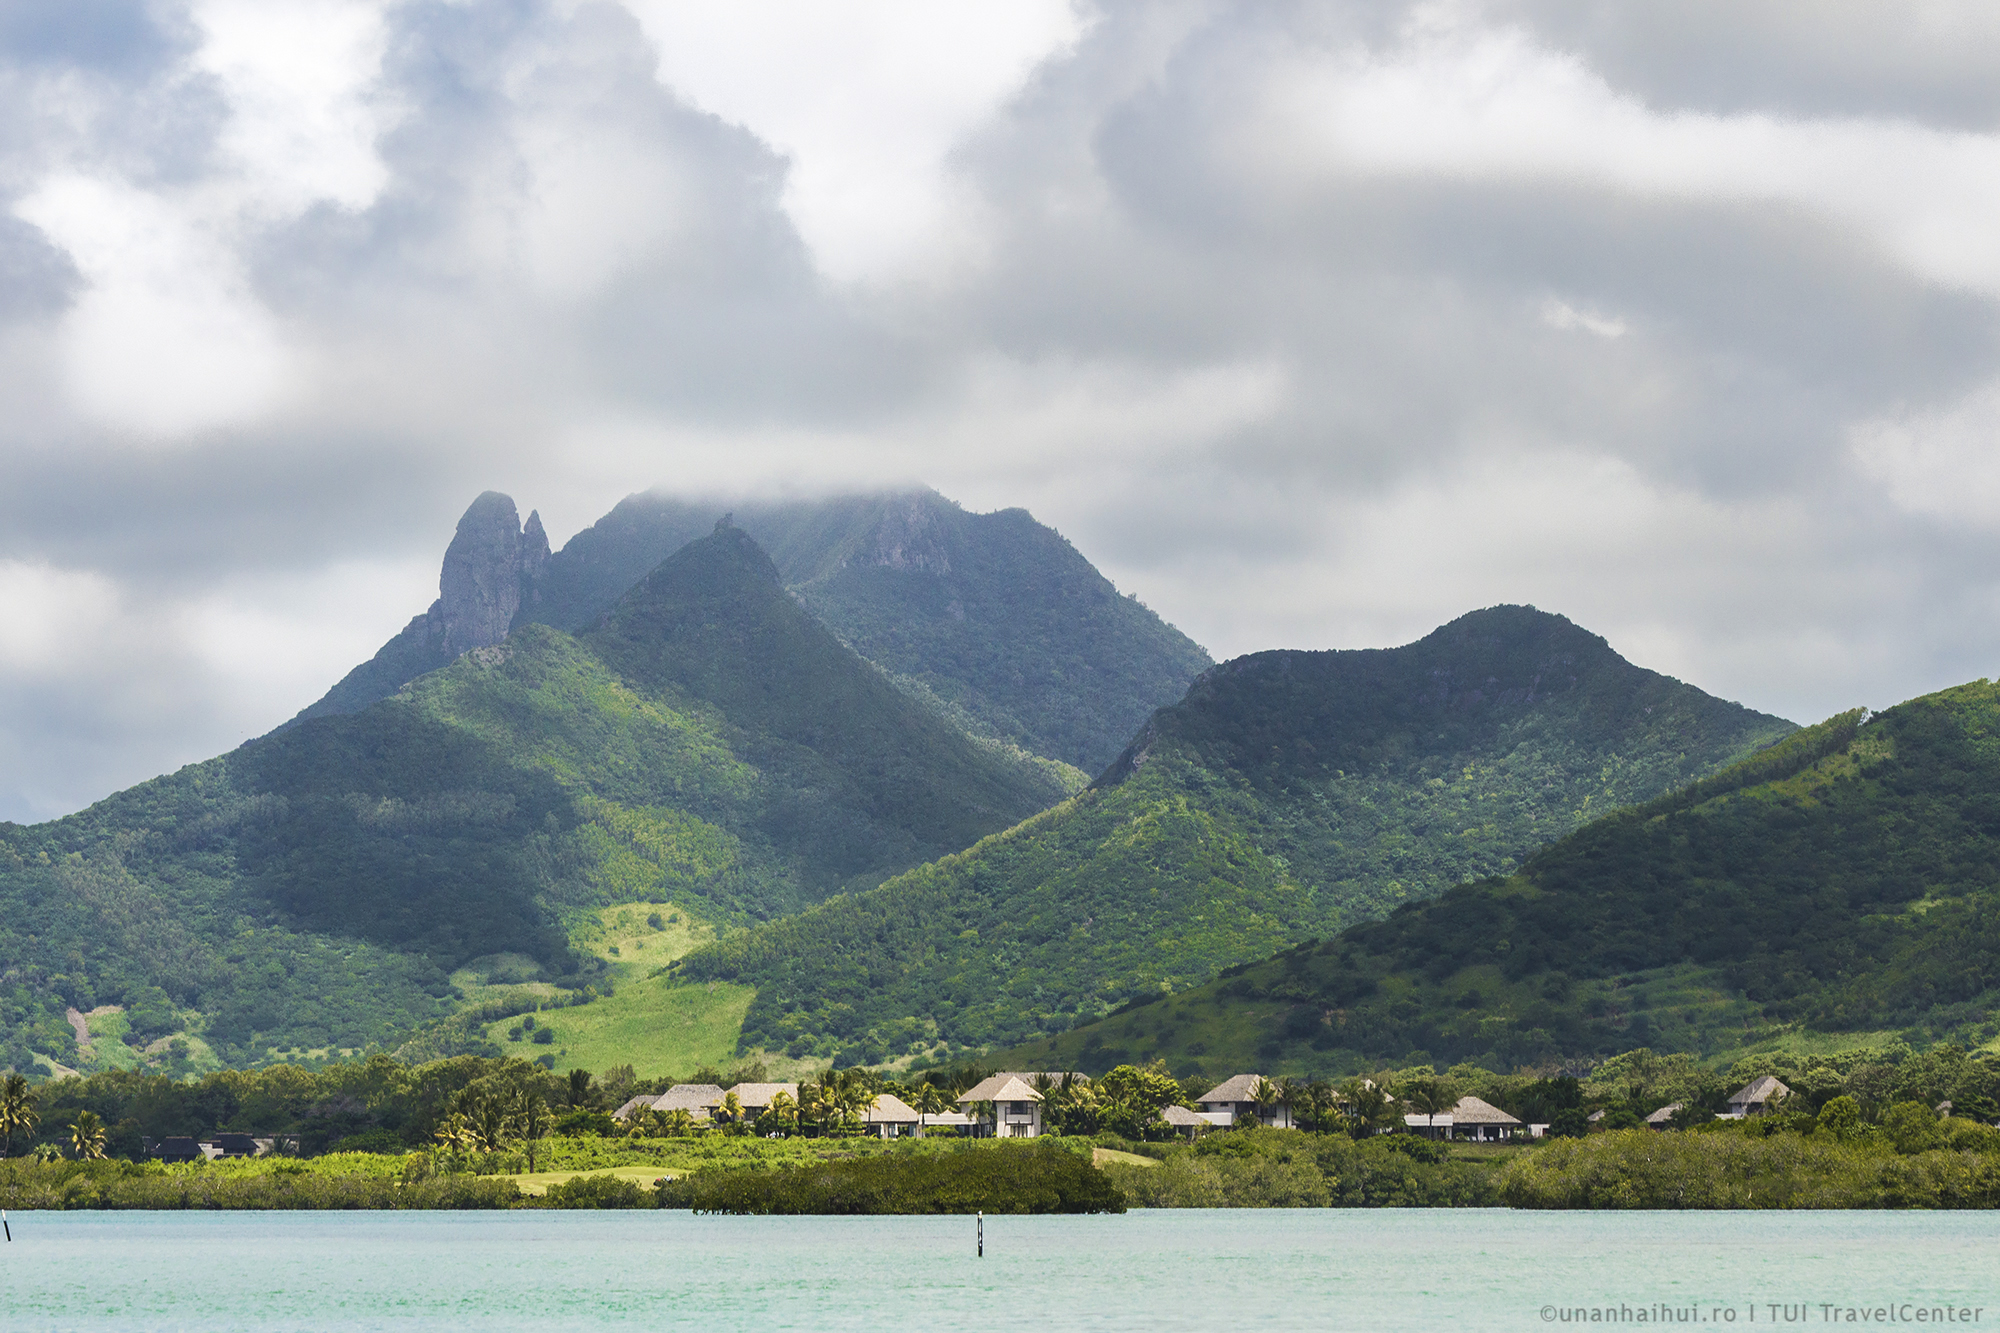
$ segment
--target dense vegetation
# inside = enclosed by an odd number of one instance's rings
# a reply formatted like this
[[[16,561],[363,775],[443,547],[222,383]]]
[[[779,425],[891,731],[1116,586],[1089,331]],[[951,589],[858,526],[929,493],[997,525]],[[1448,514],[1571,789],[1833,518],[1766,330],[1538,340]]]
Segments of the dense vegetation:
[[[1104,1213],[1125,1211],[1123,1196],[1115,1185],[1093,1167],[1090,1158],[1051,1142],[1017,1145],[1003,1142],[968,1151],[827,1162],[766,1172],[735,1171],[695,1173],[662,1183],[657,1196],[661,1207],[736,1214]]]
[[[362,713],[309,719],[222,757],[123,792],[71,818],[29,828],[0,824],[0,1064],[32,1070],[35,1050],[66,1064],[84,1063],[64,1009],[123,1008],[124,1032],[93,1042],[96,1065],[172,1059],[171,1039],[202,1043],[195,1059],[247,1065],[278,1053],[388,1045],[454,1007],[448,973],[474,958],[510,952],[540,963],[544,978],[579,989],[603,970],[568,947],[564,914],[600,904],[670,900],[713,920],[753,920],[796,909],[846,885],[865,885],[1032,815],[1068,790],[1052,766],[966,736],[911,700],[838,642],[784,592],[768,559],[739,531],[727,528],[681,550],[581,640],[538,625],[465,657]]]
[[[1321,943],[1301,945],[1235,975],[1024,1052],[1020,1057],[1087,1069],[1160,1054],[1184,1058],[1198,1045],[1248,1051],[1269,1068],[1341,1070],[1385,1059],[1471,1060],[1503,1067],[1561,1057],[1592,1057],[1643,1042],[1716,1052],[1748,1045],[1791,1025],[1829,1033],[1897,1030],[1920,1042],[1953,1034],[1977,1042],[1993,1036],[2000,962],[2000,687],[1984,680],[1912,701],[1871,718],[1852,712],[1805,731],[1743,765],[1682,791],[1599,821],[1532,858],[1515,876],[1467,885]]]
[[[1505,606],[1467,616],[1400,650],[1256,654],[1210,671],[1177,706],[1161,710],[1095,788],[1032,821],[866,893],[842,898],[690,954],[676,975],[755,985],[743,1046],[862,1060],[1016,1042],[1090,1021],[1129,1001],[1187,988],[1230,966],[1437,894],[1467,878],[1511,870],[1520,858],[1599,812],[1658,796],[1784,735],[1791,727],[1624,662],[1599,638],[1554,615]]]
[[[732,520],[773,556],[786,587],[841,638],[932,708],[975,732],[1095,773],[1108,763],[1152,710],[1177,698],[1210,660],[1197,645],[1131,598],[1123,597],[1071,544],[1020,509],[973,515],[929,490],[735,506]],[[570,632],[585,631],[663,560],[708,533],[728,506],[643,493],[629,497],[552,557],[525,594],[514,627],[537,622]],[[420,616],[370,662],[357,668],[309,711],[355,711],[448,660],[438,656],[435,629]]]

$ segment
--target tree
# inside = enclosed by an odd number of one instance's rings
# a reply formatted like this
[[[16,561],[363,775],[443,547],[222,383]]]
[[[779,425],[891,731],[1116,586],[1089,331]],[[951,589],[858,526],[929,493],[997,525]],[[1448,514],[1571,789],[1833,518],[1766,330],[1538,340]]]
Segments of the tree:
[[[8,1075],[0,1092],[0,1157],[10,1156],[15,1138],[19,1136],[31,1137],[40,1120],[36,1107],[37,1099],[25,1076],[17,1072]]]
[[[582,1068],[569,1071],[566,1093],[568,1107],[575,1109],[593,1109],[598,1106],[599,1097],[592,1085],[592,1073]]]
[[[1280,1089],[1278,1084],[1267,1078],[1260,1077],[1250,1090],[1250,1096],[1256,1108],[1256,1122],[1260,1125],[1268,1124],[1280,1100]]]
[[[1351,1131],[1356,1138],[1363,1138],[1396,1125],[1396,1116],[1394,1103],[1386,1091],[1373,1080],[1364,1078],[1350,1081],[1340,1093],[1348,1109]]]
[[[1435,1116],[1454,1107],[1458,1099],[1450,1085],[1442,1079],[1420,1077],[1408,1080],[1398,1087],[1397,1092],[1399,1098],[1411,1113],[1425,1115],[1427,1128],[1435,1129]]]
[[[73,1155],[78,1160],[102,1160],[105,1156],[106,1131],[98,1115],[93,1111],[86,1109],[79,1112],[76,1120],[71,1127],[70,1141]]]
[[[1816,1123],[1817,1129],[1830,1134],[1837,1139],[1845,1139],[1857,1133],[1861,1125],[1860,1107],[1853,1097],[1844,1094],[1830,1100],[1820,1110]]]
[[[514,1124],[525,1150],[529,1172],[535,1172],[540,1143],[548,1136],[552,1123],[552,1119],[539,1093],[523,1087],[514,1114]]]
[[[761,1121],[770,1127],[766,1132],[788,1132],[797,1127],[798,1113],[797,1099],[791,1094],[781,1089],[774,1092]]]
[[[918,1085],[912,1094],[915,1109],[922,1115],[936,1115],[952,1110],[953,1103],[947,1091],[935,1083],[926,1081]]]
[[[682,1137],[692,1133],[694,1126],[693,1118],[690,1112],[683,1108],[674,1108],[660,1117],[662,1127],[669,1136]]]

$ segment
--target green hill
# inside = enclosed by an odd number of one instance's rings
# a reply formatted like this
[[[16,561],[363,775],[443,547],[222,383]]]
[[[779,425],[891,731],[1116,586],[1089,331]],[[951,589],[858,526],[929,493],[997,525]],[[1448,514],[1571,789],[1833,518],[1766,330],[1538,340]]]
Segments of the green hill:
[[[1210,660],[1198,646],[1132,598],[1124,597],[1067,541],[1020,509],[973,515],[931,491],[735,504],[732,520],[770,554],[786,587],[845,642],[890,673],[899,685],[968,729],[1097,773],[1153,709],[1178,697]],[[653,494],[632,495],[550,557],[535,516],[511,538],[512,500],[489,494],[474,504],[453,540],[453,553],[490,571],[455,596],[452,588],[369,661],[353,671],[301,716],[356,710],[449,661],[473,641],[452,626],[482,619],[459,608],[482,591],[495,593],[514,627],[537,622],[575,633],[590,628],[631,588],[678,549],[708,533],[727,506]]]
[[[178,1033],[203,1044],[193,1057],[251,1064],[279,1050],[350,1049],[390,1040],[457,1007],[448,973],[475,958],[518,953],[550,980],[578,988],[602,971],[568,947],[569,914],[606,903],[668,901],[707,920],[743,923],[798,909],[842,887],[864,886],[1013,824],[1072,791],[1052,765],[966,736],[892,686],[793,601],[763,553],[739,530],[723,529],[678,551],[583,637],[531,624],[358,713],[313,718],[47,825],[0,825],[0,1063],[28,1067],[32,1049],[71,1064],[79,1055],[64,1009],[122,1005],[133,1041],[143,1047]]]
[[[1818,725],[1726,772],[1592,824],[1530,859],[1515,875],[1466,885],[1323,942],[1302,945],[1205,986],[1029,1047],[1018,1058],[1087,1069],[1159,1055],[1193,1064],[1253,1062],[1274,1072],[1353,1070],[1386,1062],[1473,1061],[1504,1068],[1645,1046],[1716,1054],[1771,1040],[1834,1042],[1893,1031],[1916,1043],[1948,1036],[1977,1045],[2000,1031],[2000,688],[1984,680],[1911,701],[1868,719],[1858,710]]]
[[[744,1031],[744,1046],[869,1059],[1016,1042],[1087,1022],[1132,999],[1184,989],[1276,949],[1436,895],[1464,880],[1513,870],[1519,859],[1604,811],[1656,796],[1783,737],[1792,727],[1625,662],[1599,637],[1533,608],[1501,607],[1468,615],[1410,646],[1369,652],[1266,652],[1206,672],[1178,705],[1160,710],[1094,788],[1027,823],[865,893],[846,896],[689,954],[675,975],[756,986]]]

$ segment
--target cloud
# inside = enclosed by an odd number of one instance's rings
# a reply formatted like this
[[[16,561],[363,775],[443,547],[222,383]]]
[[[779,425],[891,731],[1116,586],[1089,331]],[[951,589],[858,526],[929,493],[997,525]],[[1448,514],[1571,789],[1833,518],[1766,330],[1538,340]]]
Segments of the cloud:
[[[699,106],[751,131],[789,162],[781,204],[811,249],[821,270],[837,280],[895,279],[951,262],[965,251],[977,221],[951,178],[948,159],[961,140],[1016,94],[1036,66],[1074,44],[1085,28],[1070,0],[963,0],[948,6],[917,0],[866,0],[834,6],[798,0],[744,0],[722,6],[691,0],[626,0],[659,52],[659,80]]]
[[[1985,447],[2000,419],[2000,48],[1990,6],[1943,0],[1883,12],[1759,1],[1240,4],[1214,0],[692,5],[673,0],[97,0],[0,10],[0,397],[0,594],[15,629],[0,663],[0,817],[42,816],[228,746],[287,717],[426,605],[457,513],[489,486],[540,510],[558,542],[637,488],[811,492],[926,481],[978,508],[1024,504],[1214,652],[1395,643],[1480,603],[1529,600],[1601,631],[1636,660],[1801,719],[1988,674],[2000,644],[2000,490]]]

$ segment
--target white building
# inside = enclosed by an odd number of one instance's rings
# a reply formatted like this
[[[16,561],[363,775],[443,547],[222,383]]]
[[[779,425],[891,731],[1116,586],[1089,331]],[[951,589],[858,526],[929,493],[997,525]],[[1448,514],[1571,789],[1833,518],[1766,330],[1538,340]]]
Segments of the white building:
[[[1212,1089],[1198,1100],[1199,1114],[1211,1124],[1225,1128],[1233,1126],[1242,1115],[1253,1115],[1262,1126],[1277,1128],[1293,1128],[1290,1107],[1274,1100],[1266,1110],[1259,1111],[1256,1094],[1260,1085],[1277,1086],[1262,1075],[1239,1074]]]
[[[1033,1138],[1045,1132],[1042,1117],[1042,1096],[1031,1085],[1036,1078],[1050,1079],[1058,1076],[1016,1072],[1002,1072],[983,1080],[956,1099],[980,1125],[980,1132],[994,1137]]]

